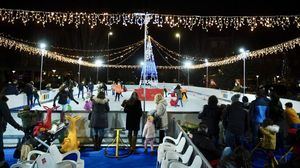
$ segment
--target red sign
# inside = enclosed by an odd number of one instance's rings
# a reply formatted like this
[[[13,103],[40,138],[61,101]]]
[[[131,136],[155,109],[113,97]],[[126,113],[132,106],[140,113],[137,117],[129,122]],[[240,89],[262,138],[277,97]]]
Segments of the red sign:
[[[147,88],[145,89],[146,95],[146,101],[153,101],[156,94],[160,94],[159,93],[163,95],[163,89],[153,88]],[[141,101],[145,100],[144,99],[144,89],[142,88],[138,88],[140,89],[135,89],[135,93],[136,91]]]

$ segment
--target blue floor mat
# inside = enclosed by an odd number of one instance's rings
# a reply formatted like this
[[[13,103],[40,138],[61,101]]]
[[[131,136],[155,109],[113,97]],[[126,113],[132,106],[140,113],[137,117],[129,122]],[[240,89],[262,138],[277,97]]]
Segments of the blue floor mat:
[[[253,153],[252,160],[252,167],[255,168],[262,168],[264,167],[264,163],[267,162],[267,155],[264,151],[260,149],[261,150],[257,150]],[[281,156],[286,152],[284,151],[280,151],[282,152],[275,151],[274,154],[277,160],[280,160]],[[288,161],[291,157],[291,154],[288,154],[286,158]]]
[[[98,151],[94,151],[90,149],[86,149],[83,151],[81,151],[81,157],[85,162],[85,167],[90,168],[100,168],[98,167],[105,168],[113,167],[116,168],[122,168],[126,167],[135,168],[155,168],[156,166],[156,161],[157,157],[156,153],[152,156],[149,152],[145,154],[143,148],[137,148],[137,152],[136,153],[124,158],[109,158],[105,156],[104,155],[104,150]],[[6,161],[11,165],[17,162],[17,160],[13,158],[13,154],[15,149],[11,148],[12,149],[5,149],[5,151]]]

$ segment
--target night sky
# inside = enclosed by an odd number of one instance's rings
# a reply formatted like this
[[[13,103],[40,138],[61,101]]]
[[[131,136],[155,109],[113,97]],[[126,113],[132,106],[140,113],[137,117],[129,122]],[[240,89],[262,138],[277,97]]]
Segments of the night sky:
[[[300,14],[300,9],[296,1],[280,1],[280,2],[256,0],[248,1],[235,0],[225,1],[217,1],[213,0],[205,1],[150,0],[146,1],[138,0],[80,1],[76,0],[70,1],[55,0],[47,1],[28,0],[24,1],[11,0],[0,3],[0,8],[22,9],[48,11],[61,11],[96,12],[100,13],[105,12],[113,13],[132,12],[147,12],[172,14],[215,15],[287,15]],[[205,31],[198,27],[191,31],[188,29],[150,26],[149,33],[153,38],[171,50],[178,51],[178,41],[175,37],[175,32],[180,32],[181,36],[181,54],[202,58],[217,58],[237,54],[239,48],[244,47],[250,50],[260,49],[299,37],[300,33],[300,29],[292,27],[285,30],[279,29],[258,28],[252,32],[247,28],[243,28],[239,30],[235,30],[231,28],[222,31],[214,30]],[[13,24],[15,25],[0,22],[0,33],[8,34],[14,37],[33,42],[45,41],[51,45],[69,48],[86,49],[106,49],[107,45],[107,33],[111,30],[114,34],[110,39],[110,48],[121,47],[138,41],[143,38],[143,29],[136,25],[125,27],[121,25],[113,25],[111,28],[101,25],[91,30],[87,25],[82,25],[77,29],[73,26],[68,26],[62,27],[52,24],[47,24],[45,28],[30,22],[26,27],[19,23]],[[250,61],[247,62],[247,82],[252,83],[258,73],[266,83],[271,83],[273,76],[282,75],[283,63],[283,59],[288,66],[286,77],[294,83],[300,79],[300,72],[297,66],[300,62],[299,55],[300,52],[299,47],[294,50],[274,56],[269,56],[263,59]],[[4,72],[5,80],[10,80],[9,72],[13,69],[24,72],[30,68],[37,76],[39,72],[39,57],[30,57],[25,54],[10,50],[0,47],[0,55],[2,59],[0,71]],[[234,64],[210,69],[211,78],[216,80],[218,85],[223,88],[231,88],[233,83],[234,79],[242,77],[242,61]],[[137,82],[140,75],[140,70],[109,70],[112,78],[119,78],[125,81],[132,81]],[[45,70],[50,71],[55,68],[59,73],[66,72],[72,73],[77,72],[77,65],[72,65],[55,62],[51,60],[45,60]],[[190,71],[191,80],[190,84],[199,85],[203,85],[203,74],[205,74],[205,69]],[[159,70],[159,81],[171,82],[177,77],[175,71]],[[129,60],[123,64],[138,64],[143,58],[143,50],[141,49]],[[89,79],[94,79],[95,69],[87,68],[83,68],[82,75]],[[154,50],[157,65],[166,65],[161,59],[155,49]],[[106,80],[106,71],[102,69],[100,80]],[[186,73],[184,70],[181,75],[182,82],[186,84]],[[216,48],[212,46],[215,41],[222,44]]]

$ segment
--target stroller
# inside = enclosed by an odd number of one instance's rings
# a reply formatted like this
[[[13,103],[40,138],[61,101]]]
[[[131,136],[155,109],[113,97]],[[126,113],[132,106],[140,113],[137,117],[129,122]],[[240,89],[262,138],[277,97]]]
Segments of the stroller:
[[[61,126],[60,124],[56,125],[54,125],[52,130],[51,116],[53,111],[57,109],[58,107],[59,106],[50,108],[45,106],[43,107],[47,110],[47,115],[43,122],[41,121],[43,117],[41,117],[42,112],[38,111],[33,112],[24,110],[19,113],[18,115],[22,120],[23,127],[25,128],[25,135],[22,139],[22,141],[18,143],[17,147],[14,154],[14,158],[20,159],[22,160],[26,159],[27,155],[27,153],[33,149],[44,151],[48,149],[43,146],[39,145],[34,139],[33,137],[37,137],[42,140],[46,142],[45,143],[49,145],[56,139],[57,139],[57,134],[52,134],[57,131],[54,129],[57,129],[58,125]],[[60,133],[61,135],[61,132],[57,132]],[[23,148],[26,147],[27,145],[27,148]],[[26,152],[23,151],[26,150]]]
[[[40,111],[31,111],[29,107],[30,106],[24,106],[24,108],[23,109],[19,111],[17,116],[22,119],[22,125],[25,131],[24,132],[25,134],[20,142],[18,142],[16,149],[14,153],[14,158],[18,159],[20,158],[22,145],[27,141],[28,141],[33,134],[34,127],[36,126],[38,122],[42,120],[43,116],[43,113]]]
[[[15,164],[12,165],[11,168],[39,168],[43,167],[60,168],[70,167],[75,168],[77,167],[82,168],[84,167],[84,161],[80,159],[80,155],[79,151],[72,151],[62,154],[59,150],[57,146],[53,144],[53,141],[65,130],[67,126],[66,125],[62,123],[58,128],[56,132],[52,134],[52,132],[44,136],[48,138],[44,141],[41,139],[37,137],[32,137],[32,141],[36,141],[36,148],[40,148],[42,145],[46,150],[45,152],[40,150],[33,150],[29,152],[27,156],[27,160],[23,161],[19,161]],[[48,145],[49,141],[51,141],[51,145]]]

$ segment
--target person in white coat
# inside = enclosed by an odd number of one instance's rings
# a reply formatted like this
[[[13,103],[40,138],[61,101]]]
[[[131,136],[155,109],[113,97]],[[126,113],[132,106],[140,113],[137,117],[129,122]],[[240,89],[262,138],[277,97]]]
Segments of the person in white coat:
[[[164,137],[168,128],[168,118],[166,109],[167,107],[167,102],[161,94],[156,94],[154,98],[154,99],[156,106],[156,112],[154,114],[155,117],[160,117],[161,119],[160,128],[158,128],[159,130],[159,143],[162,143]]]

